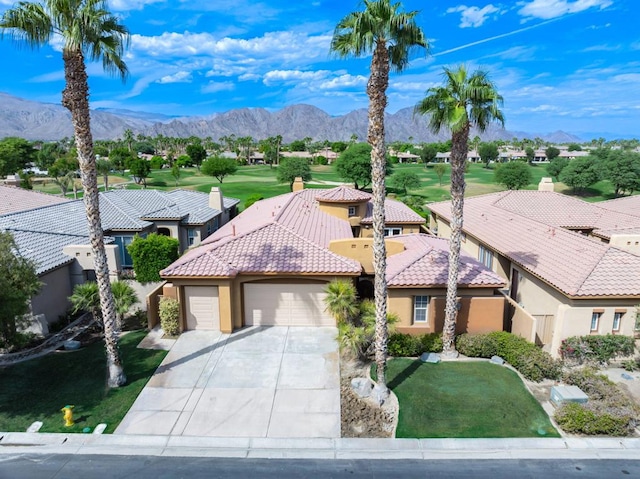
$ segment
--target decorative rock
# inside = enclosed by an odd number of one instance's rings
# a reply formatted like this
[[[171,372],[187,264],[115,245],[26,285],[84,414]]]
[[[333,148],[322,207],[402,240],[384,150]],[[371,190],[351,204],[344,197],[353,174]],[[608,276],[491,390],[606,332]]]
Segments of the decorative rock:
[[[106,428],[107,426],[107,424],[103,423],[99,423],[95,428],[93,432],[93,434],[102,434]]]
[[[499,356],[495,355],[491,357],[490,362],[495,364],[502,365],[505,363],[504,359]]]
[[[39,421],[36,421],[32,423],[26,431],[28,433],[35,433],[39,432],[40,428],[43,426],[43,422]]]
[[[351,381],[351,387],[355,394],[362,398],[366,398],[370,396],[374,386],[371,380],[367,378],[363,378],[353,378]]]
[[[420,360],[425,363],[431,363],[436,364],[440,362],[441,360],[440,355],[439,355],[435,353],[424,353],[420,356]]]
[[[81,345],[81,341],[72,340],[68,340],[63,343],[64,350],[75,350],[79,349]]]
[[[373,400],[380,406],[382,406],[388,398],[390,393],[388,387],[382,388],[376,383],[372,390],[371,395]]]
[[[623,379],[628,380],[633,380],[634,378],[630,375],[626,373],[622,373],[622,375],[621,375]]]

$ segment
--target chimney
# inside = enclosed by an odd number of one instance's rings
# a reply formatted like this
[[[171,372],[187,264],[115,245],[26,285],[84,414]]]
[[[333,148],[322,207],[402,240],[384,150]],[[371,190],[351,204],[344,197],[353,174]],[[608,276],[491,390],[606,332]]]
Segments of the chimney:
[[[304,189],[304,185],[302,177],[296,177],[292,186],[292,191],[295,192],[300,191]]]
[[[554,184],[551,177],[543,177],[538,185],[538,191],[549,191],[553,192],[554,190]]]
[[[209,208],[216,209],[224,213],[223,195],[221,191],[218,187],[212,187],[209,196]]]

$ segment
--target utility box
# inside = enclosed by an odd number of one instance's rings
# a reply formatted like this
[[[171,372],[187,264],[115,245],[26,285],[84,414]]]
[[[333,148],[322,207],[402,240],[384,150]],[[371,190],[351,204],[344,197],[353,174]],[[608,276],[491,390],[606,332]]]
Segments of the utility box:
[[[551,388],[550,397],[551,402],[557,407],[566,402],[587,403],[589,397],[578,387],[573,385],[569,386],[564,385],[562,386],[554,386]]]

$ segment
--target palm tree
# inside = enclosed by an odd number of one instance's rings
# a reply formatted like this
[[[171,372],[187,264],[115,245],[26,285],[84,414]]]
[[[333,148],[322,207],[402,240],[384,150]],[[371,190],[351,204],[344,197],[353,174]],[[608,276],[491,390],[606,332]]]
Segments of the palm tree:
[[[118,330],[122,329],[124,315],[129,311],[130,307],[136,303],[139,299],[133,287],[128,283],[124,281],[115,281],[111,284],[117,317],[117,321],[116,321]]]
[[[367,85],[367,94],[369,98],[368,123],[368,141],[372,147],[371,157],[373,204],[373,262],[375,274],[374,291],[376,311],[375,357],[377,368],[377,377],[380,401],[384,401],[388,392],[386,384],[386,368],[388,333],[387,316],[386,251],[384,239],[385,218],[384,214],[386,157],[384,121],[384,114],[387,103],[386,91],[388,86],[390,70],[401,71],[407,67],[411,51],[420,48],[427,48],[427,41],[422,30],[415,23],[416,11],[408,12],[401,11],[401,3],[390,4],[390,0],[364,0],[365,11],[351,12],[336,25],[330,48],[341,58],[356,57],[372,54],[370,69],[371,73]]]
[[[430,114],[429,127],[432,132],[437,133],[444,127],[452,131],[451,170],[451,183],[452,213],[448,279],[443,336],[443,355],[457,357],[454,343],[457,313],[457,288],[461,238],[463,223],[463,206],[465,186],[464,176],[470,127],[474,126],[483,133],[490,122],[497,121],[504,125],[504,117],[500,109],[503,99],[497,92],[494,84],[490,81],[486,72],[477,70],[469,76],[464,65],[455,70],[444,68],[445,85],[428,89],[426,98],[416,104],[415,113]]]
[[[23,2],[4,12],[0,24],[0,29],[15,39],[23,41],[34,48],[47,44],[54,38],[61,38],[65,78],[65,87],[62,93],[62,105],[70,111],[79,162],[95,270],[99,289],[107,355],[108,387],[122,386],[126,381],[117,346],[117,335],[115,327],[115,310],[100,218],[96,163],[90,126],[89,93],[85,59],[102,61],[103,68],[108,72],[119,75],[124,81],[128,71],[122,57],[129,40],[129,32],[109,10],[105,0],[43,0],[39,2]]]
[[[72,305],[72,311],[74,314],[80,311],[85,311],[91,313],[95,320],[99,320],[101,316],[100,305],[100,300],[98,286],[96,282],[86,282],[88,283],[79,284],[74,287],[73,292],[69,299]]]
[[[337,324],[346,323],[358,315],[359,308],[356,289],[351,280],[335,280],[327,284],[325,289],[326,295],[325,299],[326,309],[336,320]]]

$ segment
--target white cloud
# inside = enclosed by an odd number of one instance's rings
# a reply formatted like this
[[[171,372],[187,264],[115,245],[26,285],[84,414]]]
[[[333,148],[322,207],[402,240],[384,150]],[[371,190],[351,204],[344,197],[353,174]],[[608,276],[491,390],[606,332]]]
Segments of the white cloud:
[[[586,52],[603,51],[607,52],[614,51],[618,51],[622,49],[622,45],[620,45],[599,44],[601,45],[594,45],[583,49],[582,52]]]
[[[324,81],[319,84],[319,89],[326,90],[339,89],[341,88],[358,86],[358,87],[366,85],[368,78],[362,75],[356,75],[344,74],[337,77]]]
[[[190,72],[186,71],[179,71],[174,74],[165,76],[156,81],[158,83],[162,84],[177,83],[190,83],[192,80],[192,76]]]
[[[108,0],[108,3],[111,10],[116,11],[120,11],[125,12],[131,10],[139,10],[143,9],[147,5],[158,3],[166,3],[166,0]]]
[[[225,82],[216,82],[212,81],[202,87],[201,90],[202,93],[213,93],[223,91],[230,91],[235,89],[235,84],[229,81]]]
[[[287,70],[272,70],[263,75],[263,83],[268,86],[276,84],[295,84],[300,82],[317,81],[327,77],[330,72],[325,70],[313,71]]]
[[[64,70],[61,70],[43,74],[30,78],[29,82],[36,83],[44,83],[64,80]]]
[[[500,10],[491,4],[481,8],[475,6],[467,7],[465,4],[447,9],[446,13],[461,13],[461,19],[460,28],[474,27],[472,28],[480,27],[487,19],[490,15],[499,11]]]
[[[581,12],[588,9],[596,7],[601,10],[613,4],[612,0],[533,0],[529,2],[521,2],[517,4],[523,7],[517,12],[524,17],[532,17],[546,20],[563,16],[563,15]]]

